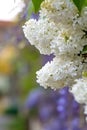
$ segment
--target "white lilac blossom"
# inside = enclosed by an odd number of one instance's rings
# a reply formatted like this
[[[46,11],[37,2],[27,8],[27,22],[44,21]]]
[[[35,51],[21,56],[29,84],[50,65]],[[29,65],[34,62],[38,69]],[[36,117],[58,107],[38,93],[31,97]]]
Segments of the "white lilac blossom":
[[[50,54],[51,52],[50,46],[50,42],[54,39],[55,36],[57,36],[58,29],[54,22],[52,22],[47,19],[41,19],[38,21],[37,21],[33,19],[32,19],[28,21],[23,28],[25,36],[30,42],[33,46],[34,44],[36,48],[38,48],[41,54]]]
[[[87,77],[83,77],[84,78],[78,79],[76,80],[76,84],[73,85],[71,90],[70,91],[74,96],[75,100],[79,103],[84,104],[84,113],[87,117]],[[86,120],[87,122],[87,118],[86,116]],[[85,73],[86,75],[87,76],[87,73]]]
[[[68,25],[65,29],[62,25],[61,28],[58,32],[58,36],[53,39],[50,44],[51,46],[50,45],[51,49],[51,52],[55,54],[55,55],[59,55],[63,54],[68,55],[66,54],[70,55],[73,55],[78,54],[82,51],[84,46],[87,45],[87,38],[83,35],[85,35],[83,31],[81,30],[74,29],[73,27],[69,26]]]
[[[74,96],[76,101],[83,104],[86,103],[87,103],[87,78],[80,78],[82,79],[77,79],[76,82],[77,83],[73,85],[71,91],[70,89],[71,94],[72,92]]]
[[[78,11],[76,7],[73,3],[72,1],[68,0],[45,0],[41,5],[41,12],[40,10],[41,15],[39,16],[43,17],[41,16],[46,17],[47,17],[57,23],[60,22],[63,24],[72,24],[72,21],[74,17],[78,16]]]
[[[55,58],[54,57],[53,61],[49,62],[37,72],[37,81],[40,85],[46,87],[44,88],[50,87],[55,90],[61,88],[65,86],[69,86],[71,87],[71,91],[75,98],[77,102],[87,104],[87,78],[82,78],[82,76],[83,72],[87,72],[87,56],[85,57],[82,53],[84,49],[84,46],[87,46],[87,7],[83,8],[80,14],[76,6],[74,5],[73,0],[44,0],[41,5],[40,16],[39,14],[39,19],[38,21],[31,19],[23,26],[23,30],[26,38],[28,39],[31,44],[32,45],[33,45],[39,50],[41,54],[54,54]]]
[[[86,30],[80,30],[82,29],[76,30],[79,29],[69,25],[65,26],[60,24],[60,26],[59,26],[53,22],[48,19],[44,18],[46,19],[41,19],[38,21],[32,19],[27,22],[26,23],[24,27],[23,26],[24,33],[26,37],[30,42],[32,45],[36,45],[34,46],[39,50],[41,54],[49,54],[54,53],[56,55],[67,54],[71,55],[78,54],[83,50],[84,45],[86,45],[87,43],[87,37],[85,37],[85,33],[84,31]]]
[[[46,87],[44,88],[50,87],[55,90],[56,89],[62,88],[62,87],[70,85],[70,86],[75,82],[73,81],[77,78],[80,78],[82,73],[83,66],[81,60],[80,58],[79,60],[79,57],[69,58],[70,57],[66,58],[65,56],[60,56],[62,57],[55,57],[53,60],[53,61],[47,63],[42,69],[37,72],[37,82],[41,84],[39,85]]]
[[[38,82],[42,81],[41,79],[42,75],[43,75],[43,81],[44,83],[42,84],[43,86],[45,82],[46,76],[44,79],[44,74],[42,74],[46,72],[46,75],[49,75],[50,71],[55,71],[51,73],[54,73],[54,77],[59,78],[60,75],[58,75],[56,75],[56,70],[58,74],[60,73],[60,67],[62,66],[61,70],[63,71],[65,67],[67,70],[66,77],[68,77],[67,79],[67,83],[65,82],[64,81],[63,86],[67,85],[70,86],[70,80],[69,76],[72,75],[73,71],[72,71],[74,67],[73,66],[76,63],[74,61],[78,61],[78,58],[77,59],[75,58],[79,56],[81,63],[78,62],[78,64],[77,69],[75,68],[77,71],[78,69],[80,73],[80,77],[78,71],[76,73],[77,77],[71,76],[73,79],[78,78],[76,79],[81,78],[82,69],[79,69],[80,65],[83,66],[86,68],[86,63],[84,63],[84,59],[82,62],[82,57],[81,53],[85,45],[87,45],[87,21],[87,16],[86,18],[87,13],[87,9],[83,9],[81,15],[79,15],[78,10],[72,1],[68,0],[45,0],[42,4],[41,6],[40,17],[38,21],[32,19],[27,22],[23,28],[23,29],[25,36],[30,42],[33,45],[39,50],[41,54],[49,54],[53,53],[55,55],[56,59],[51,62],[46,64],[38,73]],[[52,86],[51,81],[51,80],[55,82],[55,78],[51,77],[50,80],[47,81],[48,85],[45,86]],[[63,55],[67,57],[68,60],[64,60]],[[65,78],[63,80],[63,76],[61,76],[61,78],[60,82],[64,80]],[[75,60],[72,61],[72,57],[72,55]],[[71,64],[71,60],[73,63],[73,65]],[[45,71],[43,71],[43,69],[44,67]],[[84,71],[84,67],[82,67],[83,69]],[[61,61],[60,62],[60,57],[61,59]],[[40,73],[41,74],[41,78],[40,75]],[[62,61],[63,61],[63,63],[61,62]],[[51,66],[51,70],[50,68]],[[54,70],[53,68],[54,66]],[[71,73],[70,71],[71,69]]]
[[[26,37],[30,42],[33,45],[39,50],[41,54],[49,54],[53,53],[56,55],[67,54],[71,55],[78,54],[83,50],[84,45],[87,45],[87,40],[86,31],[85,29],[87,25],[87,19],[86,14],[87,16],[86,10],[84,10],[80,17],[74,4],[69,0],[63,1],[65,0],[59,1],[61,0],[52,0],[54,1],[49,0],[45,0],[42,4],[42,9],[40,12],[40,17],[38,21],[32,19],[27,22],[26,23],[24,27],[23,26],[24,33]],[[68,12],[70,13],[72,14],[68,14]],[[63,15],[60,13],[64,13]],[[60,15],[57,16],[57,13],[58,14]],[[48,14],[45,13],[48,12]],[[50,16],[48,15],[49,13],[50,15]],[[54,16],[53,17],[53,18],[50,17]],[[54,9],[55,11],[53,11]],[[64,22],[65,20],[65,24]],[[56,11],[56,14],[55,13]],[[62,20],[59,20],[60,19]]]

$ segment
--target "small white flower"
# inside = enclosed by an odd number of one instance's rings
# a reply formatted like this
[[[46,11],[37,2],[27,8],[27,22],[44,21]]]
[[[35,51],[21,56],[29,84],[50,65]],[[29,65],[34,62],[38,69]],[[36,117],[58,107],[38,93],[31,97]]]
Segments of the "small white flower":
[[[87,78],[84,78],[76,80],[76,84],[73,85],[71,90],[70,91],[74,96],[76,101],[79,103],[83,103],[81,104],[87,103]]]
[[[81,30],[77,30],[70,26],[66,26],[66,29],[64,26],[64,29],[62,25],[60,29],[58,32],[58,36],[53,39],[50,44],[51,44],[51,52],[55,54],[56,55],[66,54],[67,56],[67,54],[72,55],[76,54],[78,55],[83,49],[85,44],[86,46],[87,44],[87,38],[83,35],[85,35],[83,31]]]
[[[83,66],[80,60],[81,59],[76,58],[78,59],[72,59],[74,58],[68,59],[66,57],[62,56],[60,57],[56,57],[52,60],[54,61],[49,62],[43,67],[42,68],[42,69],[37,72],[37,81],[40,85],[46,87],[44,88],[51,87],[53,89],[58,89],[65,86],[70,85],[72,85],[74,82],[75,78],[77,78],[81,77],[82,69]]]
[[[78,14],[78,10],[75,5],[74,5],[72,1],[68,0],[46,0],[42,3],[41,8],[40,14],[42,14],[39,16],[49,17],[49,19],[50,19],[57,23],[59,22],[66,25],[67,24],[71,24],[73,20],[74,17]]]
[[[23,30],[26,38],[27,38],[33,46],[34,44],[36,48],[38,48],[41,54],[50,54],[51,52],[50,46],[50,42],[52,41],[55,36],[57,36],[57,33],[58,29],[55,24],[55,23],[50,21],[47,19],[41,19],[38,21],[32,19],[27,22],[26,23],[24,27],[23,25]]]

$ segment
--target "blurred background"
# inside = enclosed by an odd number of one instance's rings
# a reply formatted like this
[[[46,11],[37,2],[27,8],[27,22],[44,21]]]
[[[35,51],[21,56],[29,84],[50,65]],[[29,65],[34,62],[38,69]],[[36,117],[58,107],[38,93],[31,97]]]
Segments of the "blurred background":
[[[73,97],[68,91],[68,87],[63,88],[59,91],[54,91],[50,89],[46,89],[46,90],[39,86],[36,82],[36,71],[40,69],[42,65],[43,65],[48,61],[52,60],[53,56],[52,55],[48,56],[44,56],[39,54],[39,53],[34,47],[30,45],[24,36],[22,29],[22,27],[27,19],[32,18],[39,20],[38,19],[38,12],[37,14],[31,13],[32,4],[29,4],[29,0],[4,0],[0,0],[0,130],[87,130],[87,125],[85,121],[85,118],[83,114],[83,107],[76,102]]]

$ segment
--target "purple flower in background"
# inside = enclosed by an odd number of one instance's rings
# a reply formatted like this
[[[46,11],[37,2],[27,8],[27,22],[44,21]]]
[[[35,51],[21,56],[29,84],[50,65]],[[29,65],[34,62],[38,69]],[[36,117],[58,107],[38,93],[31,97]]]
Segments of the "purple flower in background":
[[[32,108],[37,106],[39,101],[40,101],[40,100],[44,93],[45,92],[40,89],[36,89],[32,91],[31,92],[28,96],[26,101],[25,102],[24,107],[25,105],[25,108],[29,109],[33,109]]]
[[[72,130],[81,130],[80,125],[81,121],[80,123],[80,118],[76,117],[74,118],[73,119],[71,123],[71,125],[70,125]]]
[[[31,17],[29,18],[38,20],[39,18],[39,13],[35,14],[36,13],[32,13]]]
[[[38,88],[35,90],[31,91],[31,92],[27,98],[25,105],[26,108],[30,110],[31,109],[36,108],[38,112],[37,111],[38,115],[37,116],[40,120],[44,129],[45,130],[86,130],[86,126],[83,121],[85,120],[81,119],[80,116],[80,105],[75,101],[73,97],[68,91],[68,87],[66,87],[58,91],[54,91],[50,89],[46,89],[46,90],[39,88]]]
[[[39,107],[39,116],[41,121],[45,122],[49,120],[53,117],[55,116],[53,115],[57,115],[57,110],[56,112],[55,104],[50,104],[50,102],[47,106],[45,103],[42,107]]]
[[[61,123],[59,119],[58,118],[54,118],[52,119],[47,123],[44,125],[44,130],[61,130]],[[62,125],[63,125],[63,124],[62,123]]]

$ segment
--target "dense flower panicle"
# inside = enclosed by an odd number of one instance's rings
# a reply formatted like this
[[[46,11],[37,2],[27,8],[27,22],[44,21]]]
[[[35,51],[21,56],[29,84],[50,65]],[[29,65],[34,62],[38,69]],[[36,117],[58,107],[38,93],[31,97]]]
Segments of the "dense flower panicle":
[[[55,36],[57,36],[57,33],[58,29],[55,24],[54,22],[51,22],[47,19],[41,19],[38,21],[32,19],[30,20],[27,22],[26,21],[26,25],[23,27],[24,33],[26,37],[30,42],[31,44],[36,46],[36,48],[38,48],[41,54],[49,54],[51,53],[50,44],[50,43]]]
[[[74,96],[76,101],[79,103],[84,104],[84,114],[87,115],[87,77],[83,77],[85,78],[78,79],[76,80],[76,84],[73,85],[71,90],[70,91]],[[86,120],[87,122],[87,118],[86,116]]]
[[[79,54],[79,59],[83,60],[82,59],[81,53],[85,45],[87,45],[87,33],[86,29],[87,25],[87,10],[85,7],[83,10],[81,14],[82,15],[79,15],[78,10],[71,0],[45,0],[46,1],[42,2],[40,14],[40,17],[38,21],[32,19],[27,22],[26,23],[24,27],[23,26],[24,33],[26,37],[30,42],[33,45],[39,50],[41,54],[49,54],[53,53],[55,55],[56,59],[57,60],[54,59],[51,63],[47,63],[44,68],[39,71],[41,72],[37,72],[38,78],[37,82],[43,82],[42,85],[48,86],[53,85],[49,82],[55,83],[59,83],[54,77],[58,78],[63,86],[68,85],[70,86],[72,84],[66,84],[69,83],[71,78],[69,78],[70,75],[72,78],[73,79],[77,78],[81,78],[82,69],[85,69],[82,67],[80,69],[80,65],[81,66],[85,66],[86,69],[86,65],[85,63],[82,65],[82,64],[84,60],[79,64],[79,61],[77,66],[76,64],[76,61],[78,61],[78,56]],[[62,71],[63,72],[64,71],[65,73],[64,69],[68,71],[67,72],[65,76],[62,72],[60,77],[60,67]],[[75,78],[72,71],[77,70],[76,73],[77,76]],[[67,83],[61,81],[66,79],[67,76]],[[66,56],[68,60],[64,60],[63,56]],[[53,73],[51,77],[49,76],[51,72],[52,73]],[[47,82],[46,85],[43,83]],[[73,57],[73,61],[72,62],[72,57]],[[47,80],[46,79],[48,77],[49,77]],[[76,58],[77,55],[77,60]],[[45,71],[42,70],[44,69]],[[61,57],[61,61],[60,59]],[[74,65],[75,63],[75,67]],[[57,74],[56,72],[57,70]]]
[[[79,57],[75,59],[72,58],[70,59],[63,56],[59,57],[58,59],[58,57],[54,58],[53,61],[47,63],[42,69],[37,72],[37,82],[41,84],[39,85],[46,87],[44,88],[51,87],[53,89],[58,89],[68,85],[68,84],[71,85],[73,84],[75,79],[78,78],[80,78],[82,73],[83,66],[81,60],[80,61]]]
[[[76,6],[74,5],[73,0],[44,0],[41,5],[40,15],[39,16],[39,20],[37,21],[32,19],[27,22],[23,28],[25,36],[30,42],[33,45],[39,50],[41,54],[54,54],[55,58],[54,57],[53,61],[47,63],[42,69],[37,72],[37,81],[40,85],[46,87],[44,88],[50,87],[54,89],[58,89],[60,88],[68,85],[68,86],[72,87],[71,91],[75,97],[76,100],[80,103],[86,103],[87,105],[87,77],[86,79],[82,79],[82,73],[86,71],[87,71],[87,57],[83,53],[84,47],[87,46],[87,7],[83,8],[80,14]]]
[[[48,17],[50,18],[48,19],[50,19],[57,23],[60,22],[63,24],[71,24],[73,19],[75,16],[76,15],[78,14],[78,11],[74,4],[73,5],[72,1],[68,0],[63,1],[65,0],[46,0],[42,3],[41,8],[41,16],[43,13],[43,16]]]
[[[86,45],[87,43],[86,44],[87,38],[85,36],[85,32],[80,29],[81,30],[75,30],[77,29],[72,26],[65,26],[60,24],[60,26],[59,26],[53,22],[48,19],[44,18],[46,19],[41,19],[38,21],[32,19],[25,23],[27,24],[23,27],[24,33],[26,37],[30,42],[31,44],[36,46],[36,48],[38,48],[41,54],[49,54],[54,53],[56,55],[67,54],[71,55],[78,54],[83,50],[84,45]]]
[[[85,28],[87,27],[87,13],[86,9],[82,12],[81,16],[79,16],[78,11],[74,4],[69,0],[63,1],[65,0],[52,0],[54,1],[49,0],[45,0],[42,4],[40,13],[40,17],[38,21],[32,19],[27,22],[23,28],[26,37],[30,42],[31,44],[36,46],[37,50],[38,48],[41,54],[49,54],[54,53],[55,55],[68,54],[72,55],[77,54],[79,54],[83,49],[84,45],[87,45],[87,39],[86,32]],[[68,14],[68,12],[70,13],[72,14]]]
[[[83,49],[84,45],[86,45],[87,43],[87,38],[81,38],[85,35],[83,31],[74,29],[75,28],[68,26],[70,27],[64,28],[62,27],[64,26],[61,26],[61,30],[59,30],[58,35],[58,36],[53,39],[50,44],[51,44],[51,52],[52,52],[56,55],[67,54],[65,55],[69,54],[67,55],[73,55],[77,54],[78,55]]]
[[[73,85],[71,91],[70,89],[71,93],[73,93],[74,96],[76,101],[80,103],[84,103],[82,104],[87,103],[87,78],[84,78],[76,80],[76,84]]]

